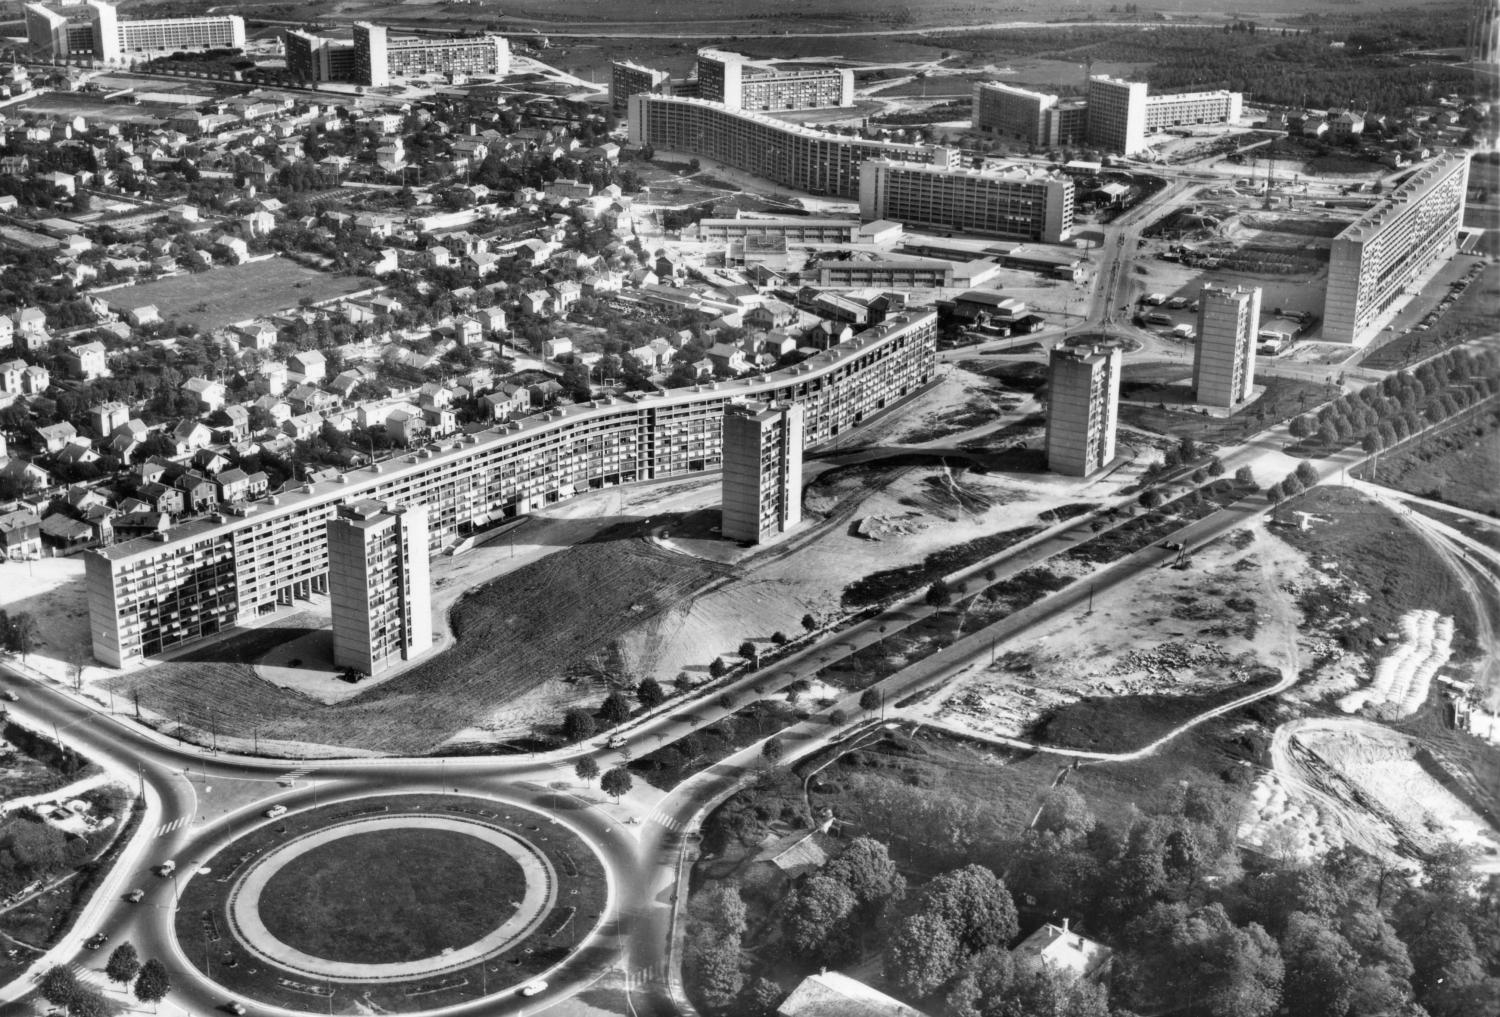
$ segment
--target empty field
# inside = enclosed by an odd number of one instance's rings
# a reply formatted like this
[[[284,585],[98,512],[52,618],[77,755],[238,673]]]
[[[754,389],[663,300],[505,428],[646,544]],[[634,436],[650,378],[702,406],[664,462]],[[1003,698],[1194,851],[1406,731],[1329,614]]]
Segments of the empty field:
[[[217,328],[298,305],[302,300],[321,301],[368,288],[368,281],[355,277],[333,275],[305,267],[287,259],[278,257],[243,265],[218,267],[205,272],[183,275],[105,293],[103,297],[111,303],[132,306],[155,305],[163,319],[176,318],[193,323],[203,329]]]
[[[263,746],[292,743],[406,754],[430,753],[463,731],[512,729],[515,700],[553,680],[568,685],[559,699],[598,702],[605,693],[595,677],[603,672],[602,660],[619,637],[683,599],[727,567],[674,555],[617,532],[562,551],[473,590],[452,608],[454,646],[354,698],[329,706],[257,678],[250,665],[272,647],[307,633],[312,616],[287,619],[280,628],[263,628],[194,649],[181,657],[114,680],[105,687],[120,695],[138,695],[142,709],[187,726],[193,739],[238,737],[248,749],[253,737]],[[547,722],[560,722],[564,702]]]
[[[1410,493],[1441,500],[1462,508],[1500,516],[1500,414],[1493,414],[1478,421],[1471,421],[1381,459],[1378,468],[1379,481]]]

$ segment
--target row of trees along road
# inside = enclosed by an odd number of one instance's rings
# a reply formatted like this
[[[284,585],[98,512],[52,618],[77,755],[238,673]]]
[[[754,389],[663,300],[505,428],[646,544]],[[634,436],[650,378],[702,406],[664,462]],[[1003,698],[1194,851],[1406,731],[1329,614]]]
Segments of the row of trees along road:
[[[171,989],[170,973],[162,962],[154,958],[141,962],[133,945],[126,941],[116,947],[110,955],[105,968],[105,975],[110,981],[124,985],[133,984],[133,994],[139,1002],[152,1004],[154,1010]],[[47,970],[40,983],[38,992],[48,1003],[64,1008],[67,1017],[111,1017],[121,1009],[101,991],[80,981],[72,969],[59,965]]]

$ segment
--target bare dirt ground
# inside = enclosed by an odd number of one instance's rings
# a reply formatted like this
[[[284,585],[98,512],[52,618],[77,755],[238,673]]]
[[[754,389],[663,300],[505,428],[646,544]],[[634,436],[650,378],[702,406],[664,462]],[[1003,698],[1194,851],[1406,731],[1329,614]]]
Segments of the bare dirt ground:
[[[1290,665],[1280,648],[1295,643],[1300,616],[1292,597],[1281,588],[1280,577],[1305,566],[1300,554],[1268,536],[1259,521],[1195,553],[1193,567],[1184,571],[1161,569],[1099,595],[1090,614],[1085,610],[1063,615],[1039,627],[1016,649],[982,670],[974,671],[912,710],[948,729],[971,734],[1020,737],[1050,711],[1088,696],[1198,693],[1237,685],[1256,667]]]
[[[12,617],[20,613],[29,613],[36,621],[41,644],[25,661],[26,670],[43,673],[57,681],[72,681],[72,667],[87,665],[92,659],[89,651],[90,635],[82,558],[48,558],[33,562],[6,562],[0,565],[0,609]],[[102,669],[84,666],[84,680]]]
[[[1275,775],[1280,786],[1296,788],[1297,793],[1288,796],[1282,816],[1295,812],[1297,819],[1267,823],[1264,816],[1256,818],[1265,826],[1282,826],[1289,832],[1270,842],[1272,847],[1292,843],[1311,845],[1349,843],[1387,859],[1430,853],[1451,839],[1476,850],[1475,869],[1484,872],[1500,872],[1500,834],[1471,807],[1432,774],[1432,756],[1416,740],[1371,722],[1360,720],[1312,719],[1282,725],[1272,746]]]

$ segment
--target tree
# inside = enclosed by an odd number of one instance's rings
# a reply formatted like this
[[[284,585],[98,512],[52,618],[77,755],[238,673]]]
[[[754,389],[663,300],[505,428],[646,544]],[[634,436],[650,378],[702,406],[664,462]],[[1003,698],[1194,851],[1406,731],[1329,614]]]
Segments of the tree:
[[[989,868],[974,864],[940,875],[924,887],[919,903],[919,910],[941,918],[961,949],[968,954],[977,953],[987,947],[1004,944],[1015,937],[1019,929],[1018,916],[1010,893],[1004,883]]]
[[[113,1007],[100,991],[87,986],[80,986],[68,1005],[68,1017],[110,1017],[115,1011]]]
[[[1049,791],[1044,798],[1034,826],[1038,832],[1051,833],[1070,841],[1086,834],[1095,825],[1095,818],[1081,793],[1069,785],[1063,785]]]
[[[770,636],[771,642],[775,645],[780,646],[784,645],[789,641],[787,636],[784,632],[777,630]]]
[[[862,711],[870,712],[881,707],[883,698],[879,689],[872,687],[865,690],[861,695],[859,701],[859,706]]]
[[[1305,490],[1317,485],[1319,478],[1316,468],[1310,463],[1304,460],[1296,467],[1295,475]]]
[[[779,737],[773,736],[765,741],[762,747],[761,756],[770,766],[776,766],[784,756],[785,746],[783,740]]]
[[[924,911],[919,911],[902,922],[886,949],[885,960],[885,973],[903,992],[918,998],[927,996],[954,977],[961,959],[959,945],[952,931],[940,916]]]
[[[1289,498],[1294,497],[1304,492],[1305,487],[1297,474],[1294,473],[1287,476],[1282,482],[1281,486],[1284,497]]]
[[[29,612],[20,612],[10,617],[7,649],[20,654],[23,664],[28,654],[36,649],[39,639],[39,629],[35,619]]]
[[[1156,488],[1147,488],[1141,492],[1138,497],[1138,501],[1141,506],[1149,510],[1154,509],[1160,506],[1164,500],[1161,491]]]
[[[1292,418],[1288,424],[1288,429],[1291,436],[1301,439],[1311,436],[1315,430],[1313,418],[1299,415]]]
[[[597,727],[594,717],[590,711],[580,708],[573,708],[565,712],[563,723],[563,735],[569,742],[576,742],[591,737],[596,733]]]
[[[1278,504],[1286,498],[1282,483],[1271,484],[1266,490],[1265,493],[1266,500],[1274,504]]]
[[[786,994],[778,983],[763,976],[759,976],[746,986],[742,994],[743,1011],[747,1017],[773,1017]]]
[[[816,874],[805,880],[791,896],[785,912],[784,930],[789,943],[800,953],[826,961],[837,963],[849,956],[852,936],[847,923],[859,903],[850,887],[826,874]]]
[[[802,618],[800,623],[805,630],[809,632],[813,631],[817,626],[817,621],[811,613],[806,613]]]
[[[1107,991],[1101,986],[1045,964],[1038,970],[1022,974],[1014,979],[1009,993],[1010,997],[1002,1011],[1005,1017],[1110,1017]]]
[[[1200,453],[1197,443],[1193,438],[1184,436],[1179,442],[1178,451],[1182,461],[1185,463],[1190,462],[1196,459]]]
[[[151,958],[143,964],[137,976],[134,987],[134,994],[139,1001],[152,1003],[154,1008],[170,991],[171,984],[169,972],[161,961]]]
[[[1353,994],[1355,976],[1359,968],[1359,956],[1352,946],[1322,918],[1300,912],[1291,914],[1281,941],[1281,951],[1285,961],[1284,1002],[1291,1017],[1341,1017],[1348,1012]]]
[[[710,676],[715,679],[723,677],[727,673],[728,667],[722,657],[716,657],[711,663],[709,667]]]
[[[124,942],[115,948],[108,959],[105,970],[106,975],[111,981],[123,984],[133,981],[140,969],[141,965],[136,950],[130,942]]]
[[[1330,422],[1320,426],[1317,434],[1317,438],[1320,443],[1326,446],[1332,446],[1338,443],[1339,432],[1335,424]]]
[[[842,726],[847,723],[848,717],[846,712],[842,709],[837,708],[831,711],[828,718],[830,725],[837,727]]]
[[[597,762],[591,757],[586,756],[579,759],[575,765],[575,773],[579,780],[588,785],[600,775],[600,768]]]
[[[613,691],[604,700],[599,711],[606,724],[616,725],[629,718],[632,711],[630,701],[622,692]]]
[[[749,640],[745,640],[739,646],[737,652],[740,657],[744,659],[752,662],[757,658],[758,654],[757,650],[753,642]]]
[[[889,903],[903,899],[906,889],[906,882],[891,859],[886,845],[870,837],[858,837],[849,842],[843,853],[825,867],[824,873],[848,887],[853,894],[865,918],[874,920]]]
[[[618,802],[619,798],[630,791],[633,786],[633,780],[628,770],[622,767],[616,767],[604,772],[600,782],[601,791],[610,795]]]
[[[44,975],[40,983],[39,990],[44,999],[56,1006],[68,1006],[80,988],[75,975],[70,969],[59,965],[51,968]]]
[[[925,595],[924,599],[926,604],[935,608],[947,607],[952,601],[952,591],[945,581],[939,579],[932,583]]]
[[[660,684],[655,678],[647,677],[638,683],[636,694],[638,700],[645,709],[649,710],[661,704],[665,698],[665,693]]]
[[[1252,488],[1256,486],[1256,482],[1253,472],[1249,466],[1242,466],[1235,472],[1235,483],[1244,488]]]
[[[728,939],[707,939],[693,950],[693,965],[697,974],[696,982],[705,1002],[714,1007],[725,1007],[735,999],[743,985],[743,974],[740,963],[740,937]]]

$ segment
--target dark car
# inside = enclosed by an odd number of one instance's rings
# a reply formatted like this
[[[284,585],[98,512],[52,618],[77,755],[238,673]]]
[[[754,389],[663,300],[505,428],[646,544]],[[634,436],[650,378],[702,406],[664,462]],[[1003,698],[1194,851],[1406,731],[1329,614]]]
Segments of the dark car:
[[[103,946],[107,940],[108,936],[103,932],[99,932],[85,941],[84,946],[90,950],[97,950]]]

